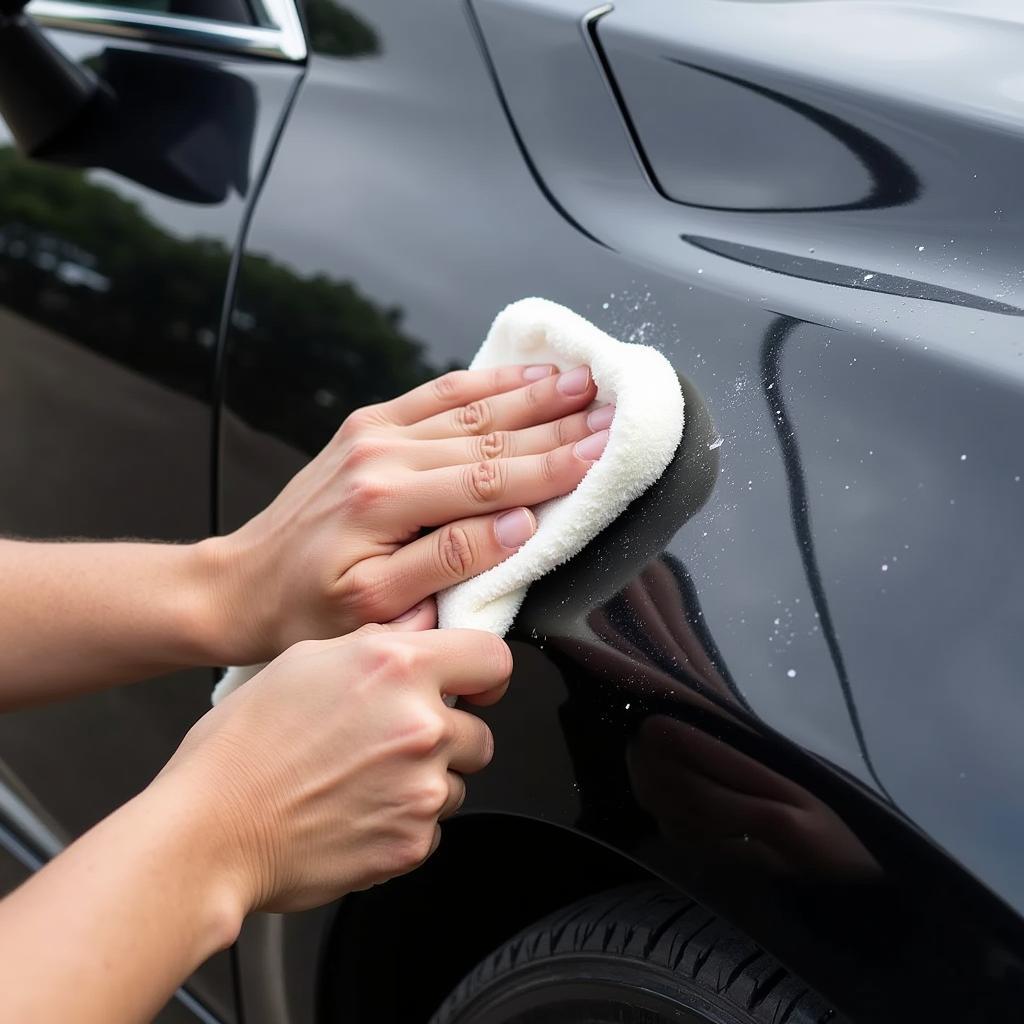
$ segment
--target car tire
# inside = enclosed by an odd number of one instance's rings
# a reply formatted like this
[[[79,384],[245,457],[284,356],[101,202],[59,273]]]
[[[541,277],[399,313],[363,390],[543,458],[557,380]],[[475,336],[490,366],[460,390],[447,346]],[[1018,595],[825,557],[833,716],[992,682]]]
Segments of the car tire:
[[[480,962],[453,990],[431,1019],[431,1024],[720,1024],[838,1024],[839,1018],[822,999],[744,935],[698,905],[663,884],[641,883],[603,892],[580,901],[528,927]]]

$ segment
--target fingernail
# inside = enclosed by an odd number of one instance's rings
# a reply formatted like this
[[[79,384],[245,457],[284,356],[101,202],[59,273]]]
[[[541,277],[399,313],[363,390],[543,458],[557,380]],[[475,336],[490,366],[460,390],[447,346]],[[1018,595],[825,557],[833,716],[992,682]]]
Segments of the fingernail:
[[[557,390],[562,394],[568,396],[574,396],[582,394],[588,389],[590,381],[590,371],[588,366],[581,366],[561,374],[556,384]]]
[[[533,534],[536,528],[536,522],[531,512],[525,508],[520,508],[503,513],[497,517],[494,524],[495,534],[500,544],[504,547],[510,549],[516,549],[522,546]]]
[[[605,405],[593,410],[588,416],[586,421],[588,428],[592,431],[596,431],[608,428],[611,424],[615,413],[615,406],[611,404]]]
[[[578,457],[586,461],[595,461],[601,456],[608,442],[609,430],[602,430],[579,441],[575,446],[575,452]]]
[[[538,365],[526,366],[523,371],[523,379],[530,381],[539,380],[549,376],[557,369],[551,365]]]
[[[398,623],[407,621],[413,618],[422,609],[422,601],[408,610],[392,620],[393,623]]]

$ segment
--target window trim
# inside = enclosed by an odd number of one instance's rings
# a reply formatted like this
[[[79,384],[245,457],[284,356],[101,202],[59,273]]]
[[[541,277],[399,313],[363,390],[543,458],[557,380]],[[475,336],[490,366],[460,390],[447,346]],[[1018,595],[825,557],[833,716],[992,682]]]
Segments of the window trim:
[[[266,25],[246,25],[191,17],[82,3],[71,0],[34,0],[27,10],[39,24],[53,28],[220,51],[289,62],[303,62],[308,54],[301,22],[293,0],[255,0],[260,18]]]

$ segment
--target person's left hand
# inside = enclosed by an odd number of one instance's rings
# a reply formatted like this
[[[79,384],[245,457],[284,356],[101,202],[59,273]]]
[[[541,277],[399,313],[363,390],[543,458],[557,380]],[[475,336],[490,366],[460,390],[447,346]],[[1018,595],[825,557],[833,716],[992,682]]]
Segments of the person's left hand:
[[[269,507],[232,534],[202,542],[211,553],[217,610],[210,625],[211,644],[223,664],[248,664],[269,660],[296,641],[341,636],[367,623],[385,623],[413,609],[431,595],[490,568],[516,551],[537,529],[529,507],[573,490],[606,446],[613,410],[608,406],[587,412],[597,393],[587,366],[556,374],[556,367],[546,365],[452,372],[391,401],[354,411],[322,452],[298,473]]]

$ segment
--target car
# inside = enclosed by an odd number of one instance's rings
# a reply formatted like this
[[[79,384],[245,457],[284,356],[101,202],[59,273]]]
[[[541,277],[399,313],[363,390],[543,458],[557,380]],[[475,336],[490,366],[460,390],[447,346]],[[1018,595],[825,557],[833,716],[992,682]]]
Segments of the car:
[[[1024,1013],[1024,543],[1024,314],[1020,9],[1001,0],[690,1],[429,0],[425,2],[293,0],[35,0],[0,33],[0,461],[0,532],[26,537],[195,538],[234,528],[262,507],[354,410],[469,362],[498,310],[530,294],[568,305],[617,338],[655,345],[671,359],[687,398],[683,442],[665,477],[580,555],[533,586],[509,636],[516,666],[508,698],[486,712],[498,753],[422,870],[313,912],[250,917],[236,946],[201,967],[163,1012],[160,1021],[416,1024],[1005,1022]],[[7,890],[148,782],[210,700],[211,669],[0,717],[0,879]]]

